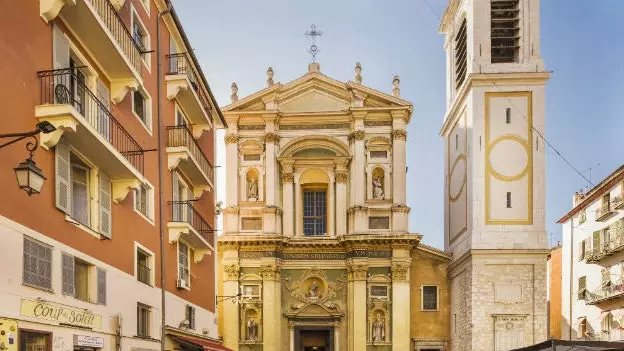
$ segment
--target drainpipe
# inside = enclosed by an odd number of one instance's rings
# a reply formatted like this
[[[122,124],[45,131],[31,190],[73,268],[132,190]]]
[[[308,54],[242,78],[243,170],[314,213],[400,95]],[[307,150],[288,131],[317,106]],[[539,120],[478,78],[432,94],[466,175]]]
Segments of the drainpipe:
[[[159,216],[160,262],[161,280],[160,278],[161,290],[161,331],[160,350],[165,351],[165,337],[166,319],[165,306],[166,302],[165,277],[165,245],[164,230],[165,226],[164,219],[164,209],[165,205],[164,201],[163,180],[163,170],[164,148],[162,144],[162,135],[163,131],[162,120],[162,95],[161,88],[162,84],[161,53],[161,45],[160,24],[162,17],[169,13],[171,9],[171,4],[167,2],[167,9],[159,13],[156,24],[157,32],[156,56],[157,58],[157,124],[158,162],[159,176],[158,174],[159,194]]]
[[[569,288],[570,292],[569,301],[569,340],[572,340],[572,322],[573,312],[572,314],[573,304],[572,299],[574,294],[573,293],[573,286],[574,276],[573,272],[574,268],[573,269],[574,249],[574,218],[573,215],[570,219],[570,228],[571,232],[570,239],[570,271]]]

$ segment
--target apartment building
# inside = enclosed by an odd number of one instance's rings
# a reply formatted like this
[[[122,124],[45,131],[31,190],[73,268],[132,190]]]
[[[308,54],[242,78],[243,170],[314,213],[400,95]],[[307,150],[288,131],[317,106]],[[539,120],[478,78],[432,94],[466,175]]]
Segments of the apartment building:
[[[562,258],[562,324],[561,328],[562,338],[576,340],[603,340],[607,341],[624,340],[624,254],[624,166],[621,166],[589,191],[574,194],[573,208],[558,221],[562,226],[563,245]]]
[[[221,349],[215,317],[215,228],[214,131],[226,125],[173,7],[165,0],[6,0],[0,15],[0,62],[2,121],[0,128],[2,134],[31,131],[41,122],[49,129],[35,136],[38,145],[33,158],[46,179],[39,194],[31,196],[17,187],[13,168],[28,157],[27,142],[35,143],[30,138],[1,148],[0,159],[0,263],[2,269],[0,289],[0,350],[156,350],[165,344],[166,349]]]

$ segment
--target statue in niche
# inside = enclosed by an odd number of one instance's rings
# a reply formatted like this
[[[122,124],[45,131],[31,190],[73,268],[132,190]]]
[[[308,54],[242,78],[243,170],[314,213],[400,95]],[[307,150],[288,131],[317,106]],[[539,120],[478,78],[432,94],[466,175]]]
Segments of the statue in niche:
[[[385,341],[385,323],[380,313],[378,313],[376,319],[373,324],[372,329],[372,338],[373,342],[381,342]]]
[[[373,198],[377,200],[383,200],[384,198],[383,183],[381,176],[377,176],[377,177],[373,179],[372,183],[373,187]]]
[[[247,340],[252,341],[257,341],[258,339],[258,325],[253,318],[249,318],[247,324]]]
[[[258,201],[258,184],[256,179],[251,179],[248,189],[248,200],[251,201]]]
[[[307,296],[308,298],[316,300],[317,299],[320,297],[319,294],[319,288],[318,284],[315,280],[311,283]]]

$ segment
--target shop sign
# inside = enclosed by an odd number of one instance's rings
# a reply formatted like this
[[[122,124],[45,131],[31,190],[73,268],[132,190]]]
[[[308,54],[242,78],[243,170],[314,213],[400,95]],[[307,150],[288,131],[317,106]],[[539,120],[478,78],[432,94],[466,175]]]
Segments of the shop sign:
[[[17,334],[18,336],[18,326],[17,321],[9,319],[4,319],[0,318],[0,350],[7,351],[17,351],[18,349]]]
[[[102,317],[87,310],[64,305],[57,304],[50,302],[22,299],[20,313],[24,316],[45,320],[57,322],[61,324],[65,324],[91,328],[101,328],[102,324]]]
[[[74,335],[74,346],[88,347],[97,348],[103,348],[104,346],[104,340],[102,337],[82,335]]]

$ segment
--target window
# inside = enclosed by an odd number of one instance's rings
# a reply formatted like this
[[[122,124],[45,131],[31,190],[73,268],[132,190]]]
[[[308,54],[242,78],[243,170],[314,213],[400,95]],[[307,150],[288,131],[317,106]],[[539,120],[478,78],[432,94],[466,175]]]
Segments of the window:
[[[260,154],[246,154],[244,155],[243,156],[243,160],[246,161],[259,161],[261,158]]]
[[[137,303],[137,336],[142,337],[150,337],[150,321],[151,309],[149,306],[139,303]]]
[[[92,264],[66,253],[62,253],[62,293],[87,302],[96,302],[103,305],[106,305],[106,271],[98,267],[97,269]],[[92,291],[92,286],[96,286],[96,290]]]
[[[52,248],[49,246],[29,237],[24,236],[23,259],[23,284],[29,286],[47,290],[51,290],[52,288],[51,276],[52,268]]]
[[[387,151],[370,151],[370,154],[371,158],[387,158]]]
[[[511,122],[511,108],[507,107],[509,108],[506,108],[506,124],[510,124]]]
[[[422,311],[438,311],[438,286],[422,286]]]
[[[188,322],[188,328],[194,331],[195,327],[195,309],[192,305],[187,305],[185,311],[185,318]]]
[[[586,289],[586,276],[583,276],[578,278],[578,298],[579,300],[583,300],[585,299]]]
[[[605,246],[609,243],[610,239],[610,228],[608,227],[603,230],[603,245],[605,245]]]
[[[601,319],[601,330],[606,333],[610,333],[611,329],[611,326],[612,316],[611,312],[605,311],[606,312],[602,312]]]
[[[141,249],[137,249],[137,280],[146,284],[151,285],[151,274],[150,255]]]
[[[507,192],[506,195],[506,207],[508,208],[512,208],[512,203],[511,192]]]
[[[78,157],[71,153],[70,159],[71,165],[71,217],[80,223],[87,227],[90,227],[90,196],[89,192],[90,186],[90,181],[89,177],[90,169]]]
[[[326,232],[326,194],[325,190],[316,190],[312,191],[303,191],[303,217],[304,235],[324,235]]]
[[[186,117],[180,108],[176,104],[176,125],[179,126],[188,125]]]
[[[579,218],[579,224],[581,224],[585,222],[586,220],[586,210],[584,210],[580,213]]]
[[[134,112],[144,124],[147,124],[146,109],[145,98],[142,92],[136,89],[133,93],[133,110]]]
[[[152,219],[151,207],[152,189],[150,185],[146,184],[141,184],[139,188],[134,191],[135,201],[135,210],[142,214],[149,219]]]
[[[52,349],[50,339],[51,334],[47,333],[42,333],[33,331],[29,331],[19,330],[19,350],[24,351],[47,351]]]
[[[580,261],[584,259],[585,257],[587,248],[586,247],[586,242],[587,241],[583,240],[578,243],[579,245],[578,260]]]
[[[465,18],[461,24],[457,33],[455,37],[455,49],[454,53],[455,57],[455,89],[459,88],[465,80],[467,68],[467,23]]]
[[[458,148],[458,134],[455,134],[455,150],[459,149]]]
[[[580,317],[578,321],[577,338],[578,339],[582,339],[586,337],[587,335],[587,321],[586,317]]]
[[[509,63],[518,62],[520,46],[520,39],[519,0],[491,0],[491,63]]]
[[[189,286],[189,276],[190,272],[189,259],[189,248],[186,244],[182,242],[178,242],[178,279],[180,282],[179,287],[188,288]]]
[[[133,6],[132,8],[132,20],[131,24],[132,30],[132,36],[133,40],[141,52],[143,56],[143,60],[148,69],[150,68],[149,56],[148,52],[150,47],[150,39],[148,31],[146,30]]]
[[[90,281],[89,277],[90,265],[83,261],[76,259],[74,261],[74,280],[75,298],[85,301],[89,301],[89,287]]]
[[[608,193],[604,195],[602,199],[602,208],[604,209],[603,213],[610,211],[610,193]]]

